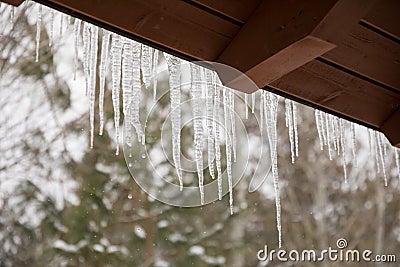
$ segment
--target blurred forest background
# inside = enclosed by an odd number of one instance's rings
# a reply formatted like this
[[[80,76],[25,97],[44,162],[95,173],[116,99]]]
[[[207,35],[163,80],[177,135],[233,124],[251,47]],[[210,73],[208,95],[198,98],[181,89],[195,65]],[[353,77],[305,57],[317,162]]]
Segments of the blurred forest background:
[[[0,8],[0,239],[0,266],[159,266],[265,266],[257,261],[257,252],[265,246],[277,250],[276,213],[274,195],[271,190],[259,190],[253,193],[248,192],[248,180],[243,178],[234,191],[235,214],[230,215],[228,197],[200,208],[175,208],[149,198],[137,185],[131,177],[122,154],[115,156],[112,103],[110,87],[106,89],[105,111],[106,119],[105,133],[101,136],[96,133],[94,149],[89,149],[89,127],[88,100],[85,96],[84,82],[80,67],[75,81],[73,77],[73,48],[72,20],[56,15],[55,23],[63,26],[61,34],[58,27],[41,27],[39,62],[35,62],[36,11],[28,5],[21,6],[13,17],[9,6],[2,4]],[[281,188],[283,248],[291,250],[336,248],[336,239],[345,238],[350,249],[370,249],[376,254],[392,254],[400,252],[400,187],[394,159],[389,152],[386,167],[389,185],[385,188],[382,173],[377,174],[374,154],[369,152],[366,129],[357,126],[357,166],[349,153],[348,184],[344,183],[340,157],[329,160],[327,151],[321,151],[312,109],[299,105],[299,123],[300,155],[294,165],[290,161],[290,146],[284,120],[284,106],[281,100],[278,118],[278,162]],[[304,266],[374,266],[374,263],[342,263],[324,262],[298,264]],[[266,266],[292,266],[296,264],[273,261]],[[183,135],[182,147],[193,146]],[[43,21],[49,21],[50,13],[44,10]],[[272,181],[269,177],[263,187],[272,187]],[[167,86],[168,80],[161,80],[159,86]],[[49,46],[49,35],[53,35],[53,45]],[[252,121],[244,121],[250,130]],[[96,113],[96,129],[98,129],[98,118]],[[153,98],[151,93],[143,97]],[[383,266],[399,266],[387,263]],[[160,133],[148,133],[155,136]]]

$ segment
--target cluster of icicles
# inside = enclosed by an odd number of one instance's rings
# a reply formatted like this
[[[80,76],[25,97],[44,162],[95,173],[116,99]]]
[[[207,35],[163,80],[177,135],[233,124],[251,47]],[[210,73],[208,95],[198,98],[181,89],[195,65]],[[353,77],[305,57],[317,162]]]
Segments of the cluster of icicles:
[[[94,131],[96,74],[99,70],[99,110],[100,126],[99,134],[102,135],[104,126],[104,116],[103,112],[105,81],[108,66],[111,66],[112,100],[114,111],[116,154],[119,154],[120,116],[120,91],[122,91],[123,116],[129,123],[125,126],[128,133],[135,131],[139,142],[145,145],[145,133],[139,118],[139,112],[142,82],[148,89],[152,83],[155,97],[157,90],[157,69],[160,52],[155,49],[99,28],[76,18],[73,22],[75,62],[75,73],[78,66],[78,53],[82,39],[83,47],[83,67],[86,83],[86,93],[90,100],[90,147],[93,147]],[[195,100],[206,95],[206,113],[208,118],[219,118],[220,114],[224,118],[225,136],[226,169],[228,177],[230,209],[233,213],[232,162],[236,160],[236,132],[234,114],[235,105],[233,91],[223,86],[214,72],[191,63],[191,97]],[[218,119],[206,121],[207,131],[203,131],[202,108],[198,101],[192,101],[195,157],[201,201],[204,202],[203,151],[203,135],[207,135],[208,162],[211,178],[218,178],[218,196],[222,199],[221,140],[221,132],[215,123]],[[259,103],[259,109],[262,127],[266,128],[269,139],[273,181],[276,197],[277,226],[280,246],[281,242],[280,204],[277,156],[277,115],[280,96],[260,90],[250,95],[244,94],[246,119],[250,110],[254,112],[257,98]],[[346,125],[350,125],[351,151],[354,163],[356,160],[355,124],[315,109],[315,117],[321,149],[327,148],[330,160],[336,154],[342,158],[345,183],[347,182],[346,157]],[[180,186],[183,186],[180,157],[181,105],[181,78],[180,67],[182,62],[178,57],[163,53],[168,66],[169,76],[173,158]],[[388,143],[381,133],[368,129],[370,152],[375,155],[377,171],[383,173],[385,184],[387,186],[387,177],[385,164],[388,151]],[[285,120],[289,135],[292,164],[299,155],[297,121],[297,111],[295,102],[285,99]],[[37,20],[36,51],[36,61],[39,61],[39,47],[42,18],[42,6],[37,4],[38,15]],[[393,147],[397,169],[400,179],[399,150]],[[52,43],[54,10],[50,10],[51,18],[51,32],[50,41]],[[98,45],[101,36],[100,63],[97,67]],[[69,26],[72,19],[61,13],[62,22],[66,16]],[[129,134],[124,140],[130,146],[132,141]],[[218,86],[202,86],[201,84],[210,84]],[[223,102],[223,109],[218,103]]]

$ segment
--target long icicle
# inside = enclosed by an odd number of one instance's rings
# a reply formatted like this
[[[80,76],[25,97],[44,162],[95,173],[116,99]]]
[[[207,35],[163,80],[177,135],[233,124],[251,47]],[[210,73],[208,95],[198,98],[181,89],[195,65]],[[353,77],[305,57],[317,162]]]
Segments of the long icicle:
[[[229,195],[230,213],[233,214],[233,189],[232,168],[232,148],[231,131],[232,123],[229,121],[231,120],[229,108],[230,108],[229,99],[228,88],[224,87],[223,90],[223,96],[224,116],[225,132],[226,154],[226,165],[228,180]]]
[[[292,109],[291,100],[287,99],[285,99],[285,120],[286,126],[288,129],[291,155],[291,162],[294,163],[295,159],[295,152],[294,137],[293,120],[293,116]]]
[[[42,18],[42,5],[38,4],[38,11],[36,27],[36,51],[35,62],[38,62],[39,60],[39,53],[40,43]]]
[[[331,132],[330,134],[331,129],[329,127],[329,114],[325,113],[325,125],[326,133],[326,137],[328,148],[329,159],[332,160],[332,156],[331,139]]]
[[[315,109],[315,120],[318,134],[320,143],[320,147],[321,151],[323,150],[324,142],[322,134],[322,126],[320,112],[319,110]]]
[[[100,122],[99,135],[103,135],[104,123],[104,104],[105,82],[105,78],[107,71],[107,66],[109,55],[110,32],[103,30],[102,42],[101,51],[101,56],[99,70],[99,78],[100,82],[99,95],[99,120]]]
[[[213,116],[214,120],[215,140],[215,153],[217,172],[218,195],[219,200],[223,199],[222,198],[222,177],[221,162],[220,139],[220,104],[221,100],[220,99],[221,83],[216,74],[215,72],[213,76],[214,92],[214,105]]]
[[[350,124],[351,128],[351,145],[353,160],[356,167],[357,167],[357,163],[356,150],[356,135],[355,124],[351,122]]]
[[[156,100],[157,92],[157,84],[158,82],[157,77],[158,73],[157,69],[158,69],[159,56],[159,52],[157,49],[153,49],[153,60],[152,65],[153,63],[152,70],[153,70],[152,74],[153,84],[153,98],[154,102]]]
[[[52,46],[54,38],[54,21],[55,11],[54,9],[50,9],[50,29],[49,44],[50,48]]]
[[[213,104],[214,92],[214,85],[212,77],[212,71],[210,70],[205,70],[206,72],[206,107],[207,113],[206,120],[208,132],[207,138],[208,137],[207,143],[208,149],[208,164],[210,176],[214,179],[215,179],[214,161],[215,154],[214,133],[213,112],[213,108],[214,102]]]
[[[277,132],[277,113],[279,98],[278,96],[271,93],[264,92],[264,106],[266,121],[267,131],[270,145],[270,149],[272,164],[272,171],[274,187],[275,192],[276,208],[276,217],[278,233],[278,241],[279,249],[282,245],[282,238],[281,215],[280,192],[279,184],[279,180],[277,160],[277,139],[278,141]]]
[[[256,101],[256,92],[258,91],[254,92],[251,94],[252,102],[252,106],[251,108],[253,115],[255,111]]]
[[[345,183],[347,183],[347,179],[346,154],[346,150],[345,152],[346,146],[345,131],[344,124],[342,119],[339,119],[339,127],[340,143],[342,152],[342,164],[344,173],[344,177]]]
[[[181,191],[183,188],[182,172],[181,163],[181,149],[180,145],[181,133],[181,78],[180,71],[181,61],[177,57],[164,53],[165,58],[168,66],[169,76],[170,98],[170,110],[171,114],[172,134],[172,141],[173,159],[175,167],[178,177]]]
[[[248,119],[249,107],[249,95],[246,93],[244,93],[245,114],[245,118],[246,120]]]
[[[399,177],[399,183],[400,181],[400,166],[399,153],[399,149],[395,147],[393,147],[395,156],[395,160],[397,169],[398,179]]]
[[[232,146],[233,154],[233,161],[236,162],[237,158],[237,143],[236,130],[235,111],[235,103],[234,99],[235,95],[233,91],[234,90],[229,89],[228,91],[229,109],[231,125]]]
[[[137,136],[139,142],[143,145],[145,144],[145,135],[140,122],[140,118],[139,114],[140,108],[141,93],[142,85],[140,78],[140,68],[141,44],[137,42],[133,41],[133,79],[132,81],[133,85],[132,100],[129,102],[131,115],[131,125],[135,128]]]
[[[146,45],[142,44],[141,47],[141,61],[140,59],[141,64],[141,68],[143,80],[144,83],[146,88],[150,87],[152,71],[153,58],[152,60],[153,55],[152,51],[153,49]]]
[[[86,95],[88,95],[89,87],[89,70],[90,50],[90,24],[86,22],[84,22],[83,37],[84,62],[83,63],[84,69],[84,73],[86,84],[86,91],[85,89]]]
[[[120,154],[119,153],[119,140],[120,130],[119,126],[120,116],[120,98],[119,96],[120,92],[121,72],[122,50],[122,43],[120,35],[113,34],[111,44],[111,56],[112,64],[111,68],[112,76],[112,98],[114,113],[114,120],[116,135],[115,134],[116,150],[116,155]]]
[[[125,38],[123,39],[122,62],[122,89],[123,103],[124,123],[125,141],[128,146],[132,145],[131,138],[132,140],[131,110],[131,104],[133,92],[133,79],[134,71],[133,64],[134,66],[133,54],[133,45],[131,40]],[[138,74],[137,69],[135,74],[140,79],[140,69]],[[139,79],[139,85],[140,81]]]
[[[389,185],[388,184],[387,181],[387,177],[385,165],[384,154],[383,150],[382,135],[380,133],[376,132],[375,133],[378,146],[379,156],[379,157],[381,164],[382,171],[383,173],[385,186]]]
[[[78,51],[80,32],[81,24],[81,20],[75,18],[74,25],[74,57],[74,80],[76,79],[76,75],[78,66],[78,60],[79,62],[78,55]]]
[[[90,73],[90,87],[89,91],[90,107],[89,118],[90,116],[90,147],[93,148],[94,136],[94,118],[95,96],[96,81],[97,73],[97,65],[98,43],[98,28],[99,27],[92,25],[90,29],[91,31],[90,54],[90,65],[89,69]]]
[[[294,133],[295,147],[295,155],[297,159],[299,156],[299,145],[298,134],[297,117],[297,106],[295,102],[294,101],[290,101],[292,102],[292,106],[293,122]]]
[[[203,137],[201,103],[202,94],[201,77],[201,71],[200,66],[194,64],[190,64],[191,72],[191,90],[193,119],[194,129],[194,138],[195,158],[197,170],[201,204],[204,204],[204,187],[203,164],[203,152],[202,154],[203,146]]]

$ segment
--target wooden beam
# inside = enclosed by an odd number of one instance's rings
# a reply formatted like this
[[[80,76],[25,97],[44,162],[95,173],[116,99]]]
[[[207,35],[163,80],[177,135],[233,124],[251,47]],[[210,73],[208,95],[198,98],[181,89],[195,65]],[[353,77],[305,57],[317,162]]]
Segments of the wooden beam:
[[[244,24],[260,3],[263,0],[217,0],[219,1],[213,0],[183,0],[190,3],[193,2],[198,4],[223,15],[232,19],[242,24]]]
[[[379,0],[370,10],[361,21],[389,35],[398,40],[400,40],[400,25],[399,21],[400,1],[396,0]]]
[[[1,0],[0,2],[3,2],[14,6],[18,6],[24,2],[24,0]]]
[[[375,5],[376,1],[354,0],[352,1],[339,1],[313,32],[313,35],[336,45],[336,48],[321,56],[321,57],[359,74],[367,77],[394,89],[400,90],[400,45],[387,38],[360,25],[359,21],[368,14]]]
[[[320,1],[316,0],[306,0],[302,1],[290,0],[284,1],[263,1],[229,45],[218,58],[217,62],[229,65],[237,69],[250,77],[260,88],[289,72],[297,68],[328,51],[335,46],[309,35],[333,6],[337,0]],[[225,81],[224,77],[220,76],[221,80]]]
[[[400,148],[400,109],[396,111],[390,116],[388,118],[382,125],[381,130],[385,135],[392,145],[396,146],[396,147]]]
[[[321,107],[347,118],[353,118],[365,125],[373,128],[378,129],[389,116],[400,107],[400,95],[381,88],[364,80],[355,77],[349,74],[317,60],[313,61],[286,75],[270,84],[270,86],[276,89],[287,93],[303,100],[314,106]]]
[[[100,3],[96,0],[36,0],[39,2],[60,9],[70,10],[70,15],[87,18],[94,23],[108,28],[134,39],[144,40],[153,44],[162,50],[173,50],[190,58],[195,58],[199,60],[214,60],[218,55],[228,44],[240,28],[239,26],[191,5],[183,1],[177,0],[150,0],[146,1],[136,0],[122,0],[116,1],[104,0]]]

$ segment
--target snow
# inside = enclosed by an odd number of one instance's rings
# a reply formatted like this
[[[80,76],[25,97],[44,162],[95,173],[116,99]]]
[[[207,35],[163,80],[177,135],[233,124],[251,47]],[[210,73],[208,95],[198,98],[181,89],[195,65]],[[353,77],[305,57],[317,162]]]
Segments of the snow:
[[[139,225],[135,225],[134,228],[134,232],[136,235],[137,236],[141,239],[145,239],[147,234],[146,233],[144,229],[144,228]]]

